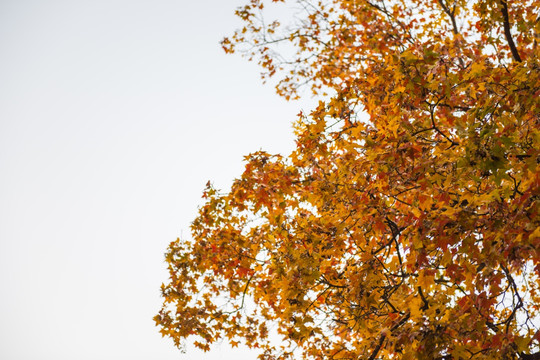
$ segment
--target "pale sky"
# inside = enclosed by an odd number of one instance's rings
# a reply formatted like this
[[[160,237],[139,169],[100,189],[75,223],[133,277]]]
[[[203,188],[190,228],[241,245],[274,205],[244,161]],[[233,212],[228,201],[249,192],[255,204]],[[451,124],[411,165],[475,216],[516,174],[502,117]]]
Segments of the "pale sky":
[[[152,319],[160,308],[159,285],[168,279],[163,255],[169,242],[180,236],[189,237],[189,225],[196,215],[202,190],[208,179],[223,190],[243,171],[242,156],[259,149],[286,154],[295,146],[291,125],[300,109],[309,110],[314,100],[289,103],[275,95],[272,86],[262,86],[256,65],[238,56],[224,55],[218,42],[240,25],[232,13],[242,0],[83,0],[0,0],[0,359],[7,360],[236,359],[256,359],[254,354],[241,349],[232,352],[224,345],[204,355],[189,346],[187,354],[180,354],[169,339],[162,339]]]

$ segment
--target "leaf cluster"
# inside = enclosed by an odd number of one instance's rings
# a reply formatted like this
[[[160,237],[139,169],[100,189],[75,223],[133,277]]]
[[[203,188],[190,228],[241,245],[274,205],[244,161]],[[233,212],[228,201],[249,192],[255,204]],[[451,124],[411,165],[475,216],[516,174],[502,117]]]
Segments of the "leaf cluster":
[[[288,25],[264,18],[266,6],[291,6],[288,1],[253,0],[236,11],[246,26],[222,43],[227,52],[239,51],[260,63],[266,77],[279,76],[278,93],[292,99],[305,87],[317,94],[333,94],[308,115],[301,114],[295,126],[297,147],[288,157],[258,152],[247,156],[245,171],[225,194],[208,185],[203,197],[207,199],[192,227],[193,240],[172,242],[166,256],[171,279],[161,287],[165,305],[155,319],[162,333],[180,345],[188,336],[197,336],[196,345],[206,350],[220,338],[260,349],[260,359],[489,359],[540,359],[540,54],[537,44],[540,33],[539,0],[296,0],[298,12]],[[276,49],[288,43],[287,58]]]

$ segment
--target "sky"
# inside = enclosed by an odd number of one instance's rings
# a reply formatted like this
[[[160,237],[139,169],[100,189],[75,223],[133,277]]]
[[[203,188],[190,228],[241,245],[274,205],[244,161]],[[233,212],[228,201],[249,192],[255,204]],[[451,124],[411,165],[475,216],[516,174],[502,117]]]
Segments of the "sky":
[[[291,124],[300,110],[308,111],[314,103],[313,98],[290,103],[275,95],[273,87],[261,83],[258,66],[237,55],[224,55],[219,40],[241,25],[233,13],[242,0],[41,0],[0,0],[0,358],[4,360],[212,359],[255,359],[256,355],[244,349],[230,349],[225,343],[204,354],[188,345],[186,354],[181,354],[169,339],[162,338],[152,319],[160,307],[159,286],[168,279],[163,255],[169,242],[179,237],[189,238],[189,225],[196,215],[205,183],[210,179],[218,188],[226,189],[243,170],[243,155],[262,149],[272,153],[288,154],[294,146]]]

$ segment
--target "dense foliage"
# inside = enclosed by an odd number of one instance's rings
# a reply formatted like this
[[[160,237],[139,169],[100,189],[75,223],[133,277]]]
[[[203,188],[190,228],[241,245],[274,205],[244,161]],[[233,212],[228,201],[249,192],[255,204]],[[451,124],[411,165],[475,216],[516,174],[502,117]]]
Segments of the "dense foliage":
[[[540,49],[540,0],[318,0],[278,1],[253,0],[236,11],[246,25],[222,43],[227,52],[239,51],[262,64],[265,77],[276,76],[280,95],[294,98],[308,89],[327,98],[309,115],[301,114],[296,126],[297,148],[288,157],[259,152],[246,156],[246,170],[225,194],[209,186],[204,194],[206,201],[192,227],[192,239],[172,242],[166,256],[171,278],[162,288],[164,306],[155,319],[163,335],[171,337],[178,346],[193,334],[196,345],[206,350],[219,338],[260,349],[261,359],[540,359]],[[284,24],[267,17],[266,9],[282,6],[296,11]]]

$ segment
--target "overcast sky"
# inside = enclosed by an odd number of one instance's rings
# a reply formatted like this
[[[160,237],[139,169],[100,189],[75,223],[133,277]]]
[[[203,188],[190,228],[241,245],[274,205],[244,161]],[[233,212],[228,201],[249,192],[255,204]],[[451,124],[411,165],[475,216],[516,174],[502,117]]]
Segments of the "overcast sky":
[[[241,349],[232,352],[224,345],[204,355],[190,347],[186,355],[179,354],[170,340],[161,338],[152,318],[160,308],[159,285],[168,279],[163,255],[169,242],[180,236],[189,237],[189,225],[196,215],[202,190],[208,179],[223,190],[243,171],[242,156],[259,149],[287,154],[294,146],[291,125],[300,109],[308,110],[312,100],[288,103],[274,94],[273,87],[261,85],[257,66],[238,56],[224,55],[218,42],[240,25],[232,13],[242,0],[0,0],[0,358],[4,360],[212,359],[255,359],[255,355]]]

